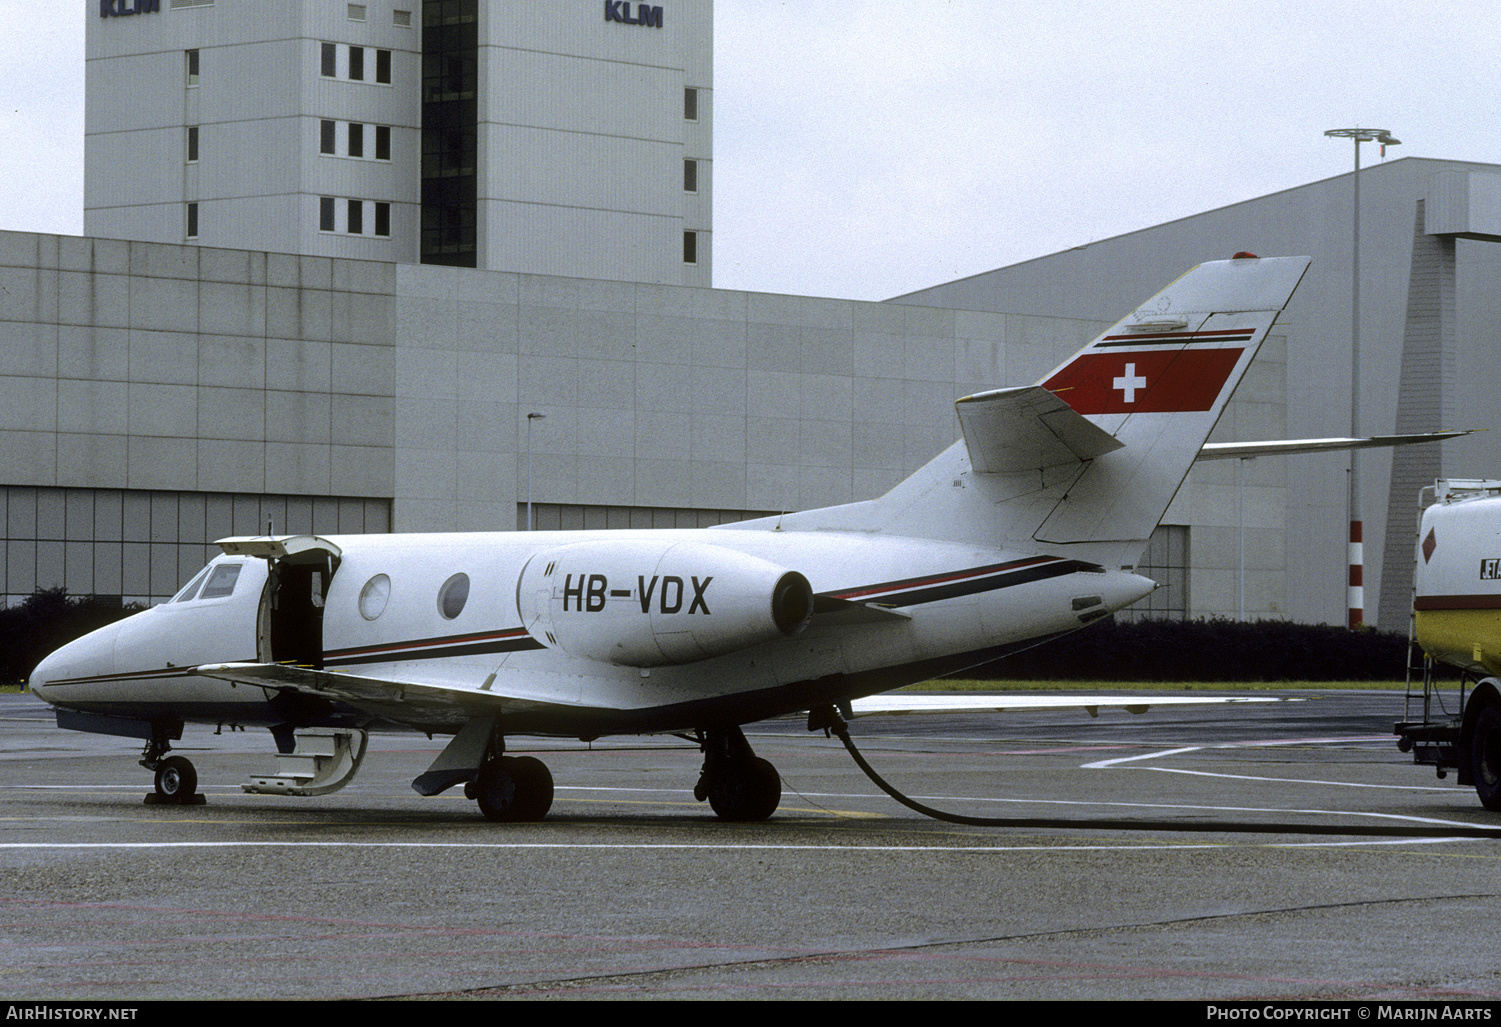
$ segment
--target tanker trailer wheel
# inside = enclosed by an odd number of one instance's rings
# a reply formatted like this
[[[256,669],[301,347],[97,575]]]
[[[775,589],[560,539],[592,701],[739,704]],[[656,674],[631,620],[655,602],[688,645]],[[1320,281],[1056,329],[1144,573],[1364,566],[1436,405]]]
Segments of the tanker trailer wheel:
[[[1477,720],[1470,746],[1472,775],[1477,794],[1484,807],[1492,812],[1501,812],[1501,706],[1491,702],[1482,711]]]

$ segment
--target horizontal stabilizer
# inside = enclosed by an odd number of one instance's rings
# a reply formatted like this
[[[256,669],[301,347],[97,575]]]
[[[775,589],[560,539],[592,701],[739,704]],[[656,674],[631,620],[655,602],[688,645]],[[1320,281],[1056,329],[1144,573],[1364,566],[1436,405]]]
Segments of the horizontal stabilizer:
[[[956,408],[975,473],[1001,473],[1025,471],[1085,461],[1123,447],[1121,442],[1077,412],[1070,405],[1040,385],[989,391],[957,400]]]
[[[1208,443],[1201,447],[1197,460],[1244,459],[1260,456],[1388,447],[1453,439],[1473,433],[1475,429],[1361,438],[1335,438],[1217,443]]]
[[[1291,701],[1300,701],[1281,697],[1209,696],[1190,697],[1158,695],[1143,696],[1070,694],[1058,693],[1043,696],[1000,693],[941,694],[913,693],[889,693],[853,700],[850,711],[852,716],[957,713],[977,711],[1018,712],[1047,709],[1082,709],[1092,717],[1097,716],[1099,708],[1121,709],[1138,714],[1146,712],[1151,706],[1233,704]]]

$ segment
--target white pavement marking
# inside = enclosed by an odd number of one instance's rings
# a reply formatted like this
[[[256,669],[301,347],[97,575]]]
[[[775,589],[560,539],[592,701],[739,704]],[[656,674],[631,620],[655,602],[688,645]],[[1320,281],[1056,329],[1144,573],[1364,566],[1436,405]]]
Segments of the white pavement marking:
[[[1125,763],[1156,758],[1201,750],[1205,746],[1189,746],[1156,752],[1116,758],[1089,763],[1082,765],[1082,769],[1102,769]]]
[[[435,842],[263,841],[93,842],[76,843],[34,842],[0,843],[0,850],[120,850],[269,848],[452,849],[580,850],[787,851],[951,853],[989,853],[1027,851],[1102,851],[1191,850],[1241,848],[1327,847],[1358,845],[1429,844],[1476,840],[1465,838],[1414,838],[1331,842],[1115,844],[1006,845],[973,845],[747,844],[611,843]],[[24,897],[18,897],[15,902],[25,902]]]
[[[1228,812],[1297,813],[1396,820],[1455,828],[1489,828],[1495,825],[1461,823],[1433,818],[1352,810],[1320,810],[1236,807],[1161,806],[1157,804],[1120,803],[1132,807],[1224,810]],[[1304,739],[1294,742],[1265,741],[1224,743],[1210,746],[1189,746],[1084,764],[1081,769],[1108,769],[1121,764],[1205,750],[1292,744],[1336,743],[1366,740],[1371,738],[1345,736],[1325,739]],[[1141,769],[1159,772],[1281,784],[1301,784],[1403,790],[1454,791],[1449,788],[1430,786],[1387,785],[1301,779],[1291,779],[1161,767],[1146,767]]]
[[[1457,789],[1452,786],[1435,786],[1363,783],[1313,779],[1295,779],[1200,771],[1179,768],[1157,767],[1150,767],[1142,769],[1159,772],[1211,777],[1227,778],[1237,780],[1268,782],[1280,784],[1299,783],[1303,784],[1358,788],[1404,790],[1402,791],[1420,790],[1446,792],[1453,792]]]

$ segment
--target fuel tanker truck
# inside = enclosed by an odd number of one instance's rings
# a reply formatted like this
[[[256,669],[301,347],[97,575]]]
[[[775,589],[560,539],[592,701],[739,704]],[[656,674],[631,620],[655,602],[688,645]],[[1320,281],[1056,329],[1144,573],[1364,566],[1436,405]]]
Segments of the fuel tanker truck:
[[[1436,482],[1433,502],[1424,509],[1418,534],[1412,638],[1415,644],[1408,672],[1408,689],[1404,720],[1395,724],[1399,750],[1412,753],[1415,763],[1434,765],[1440,779],[1451,769],[1457,770],[1459,784],[1473,784],[1484,807],[1501,813],[1501,481],[1449,479]],[[1442,673],[1444,666],[1458,671],[1458,681]]]

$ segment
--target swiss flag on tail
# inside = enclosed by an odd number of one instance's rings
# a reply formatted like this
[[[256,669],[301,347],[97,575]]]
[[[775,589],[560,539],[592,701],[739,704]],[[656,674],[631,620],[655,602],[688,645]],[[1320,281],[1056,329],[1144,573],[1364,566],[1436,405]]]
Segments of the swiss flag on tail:
[[[1081,414],[1113,414],[1143,412],[1185,412],[1210,410],[1244,351],[1240,348],[1195,350],[1174,348],[1170,350],[1116,351],[1086,350],[1041,384]]]

